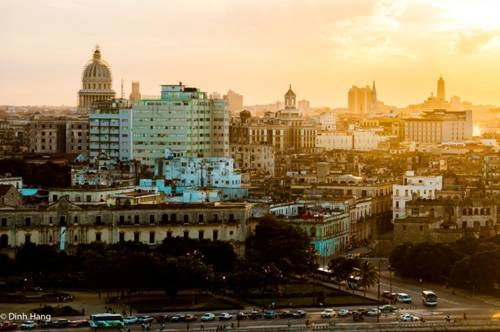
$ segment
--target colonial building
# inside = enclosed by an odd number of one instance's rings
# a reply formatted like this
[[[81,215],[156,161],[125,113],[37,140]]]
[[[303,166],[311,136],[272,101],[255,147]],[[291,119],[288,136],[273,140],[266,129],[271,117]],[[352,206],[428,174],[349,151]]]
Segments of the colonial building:
[[[234,161],[235,168],[245,171],[255,172],[256,173],[265,175],[274,176],[275,172],[275,160],[274,149],[272,145],[264,144],[231,144],[230,148],[231,152],[230,153],[231,157]]]
[[[97,46],[94,51],[93,57],[85,66],[82,76],[82,87],[78,93],[78,110],[83,113],[88,113],[95,102],[106,100],[109,100],[115,97],[115,92],[112,88],[112,78],[110,66],[102,59],[99,47]]]
[[[234,245],[237,253],[243,254],[244,241],[250,233],[250,227],[248,222],[251,212],[251,205],[244,203],[184,204],[163,204],[142,206],[131,208],[126,206],[110,208],[77,205],[69,202],[66,198],[62,198],[46,207],[40,208],[22,208],[0,212],[0,246],[15,248],[29,242],[48,245],[56,245],[63,248],[81,244],[86,244],[94,242],[115,243],[126,241],[134,241],[152,245],[160,244],[166,237],[179,237],[228,241]]]

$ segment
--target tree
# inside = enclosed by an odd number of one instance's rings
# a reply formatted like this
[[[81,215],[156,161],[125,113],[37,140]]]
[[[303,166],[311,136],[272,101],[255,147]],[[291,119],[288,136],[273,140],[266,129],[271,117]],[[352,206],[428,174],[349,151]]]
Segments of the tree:
[[[378,273],[373,265],[371,264],[367,261],[363,261],[360,265],[359,270],[360,268],[360,286],[363,287],[364,291],[364,295],[366,295],[366,289],[373,286],[377,282],[378,278]]]
[[[274,265],[286,274],[291,273],[301,273],[311,271],[314,267],[314,253],[312,249],[309,237],[301,230],[281,220],[278,220],[273,217],[266,217],[261,219],[255,230],[255,234],[247,239],[246,252],[246,257],[251,261],[256,262],[264,266]]]
[[[360,263],[359,259],[348,259],[342,256],[331,259],[328,266],[332,272],[334,277],[337,282],[340,282],[347,279],[352,273],[355,268],[359,268]]]

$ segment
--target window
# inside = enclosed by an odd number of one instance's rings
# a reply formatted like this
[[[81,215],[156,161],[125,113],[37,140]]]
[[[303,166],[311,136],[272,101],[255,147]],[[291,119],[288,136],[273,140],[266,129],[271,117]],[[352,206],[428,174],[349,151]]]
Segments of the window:
[[[25,220],[25,226],[29,227],[30,225],[31,227],[31,217],[26,217]]]
[[[7,217],[6,219],[5,217],[1,219],[1,227],[6,227],[7,225]]]
[[[78,224],[79,220],[78,216],[74,216],[74,223],[77,224]]]
[[[102,234],[100,233],[102,232],[96,232],[95,237],[95,241],[101,241]]]
[[[124,224],[125,220],[125,216],[121,215],[120,214],[119,220],[119,224]]]
[[[150,244],[154,244],[155,242],[155,232],[153,231],[152,230],[149,234],[149,242]]]
[[[403,225],[402,227],[403,231],[406,231],[406,225]]]
[[[96,216],[95,219],[95,223],[98,225],[102,224],[102,220],[101,216]]]
[[[92,200],[92,199],[91,195],[87,195],[86,197],[86,201],[89,202],[93,201]]]
[[[136,224],[136,225],[140,223],[140,219],[139,215],[135,215],[134,218],[134,224]]]
[[[25,241],[23,242],[27,243],[31,243],[31,236],[30,234],[26,234],[25,237]]]
[[[58,197],[59,196],[54,194],[53,197],[53,201],[57,201]]]
[[[167,233],[166,237],[168,238],[172,238],[172,231],[167,231]]]
[[[202,230],[201,229],[198,233],[198,238],[199,240],[203,240],[204,238],[204,231]]]
[[[155,222],[155,216],[154,215],[150,215],[149,222],[150,220],[150,224],[154,224]]]
[[[168,221],[168,214],[162,214],[161,221],[163,223],[167,223]]]
[[[134,241],[137,242],[140,240],[140,234],[139,232],[135,232],[134,235]]]
[[[189,216],[188,215],[184,215],[184,223],[189,223]]]
[[[184,238],[189,238],[189,231],[184,231],[183,234]]]
[[[412,208],[411,212],[413,216],[418,216],[419,214],[419,209],[417,208]]]
[[[419,226],[420,233],[421,232],[423,231],[423,226]]]
[[[120,232],[119,235],[119,242],[124,242],[125,240],[125,234],[124,232]]]
[[[204,215],[200,214],[198,217],[198,222],[200,223],[204,223]]]
[[[78,242],[78,237],[76,234],[74,237],[74,242]]]
[[[172,223],[176,223],[177,219],[176,221],[177,217],[176,219],[176,214],[174,213],[172,214],[171,214],[170,218]]]
[[[399,201],[396,201],[395,207],[398,208],[399,208]]]
[[[212,235],[213,241],[217,241],[218,239],[218,230],[213,230],[213,237]]]

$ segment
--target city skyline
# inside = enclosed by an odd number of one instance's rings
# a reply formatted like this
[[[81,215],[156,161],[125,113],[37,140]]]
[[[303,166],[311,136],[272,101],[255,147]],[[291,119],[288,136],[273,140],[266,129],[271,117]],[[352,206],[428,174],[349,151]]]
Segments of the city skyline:
[[[435,81],[441,75],[445,78],[448,98],[455,95],[477,104],[500,104],[500,98],[495,82],[500,70],[495,61],[500,52],[500,39],[495,35],[500,27],[494,16],[496,2],[484,0],[472,5],[464,1],[359,1],[354,4],[348,1],[279,1],[260,6],[259,2],[239,1],[235,3],[221,0],[211,4],[195,1],[172,4],[150,1],[145,4],[131,1],[110,2],[53,0],[48,2],[8,1],[0,2],[0,16],[5,24],[0,39],[6,47],[0,58],[0,104],[23,105],[76,105],[82,70],[96,44],[100,45],[105,58],[113,68],[114,90],[119,94],[121,77],[125,80],[126,96],[130,91],[130,81],[140,81],[143,95],[156,94],[160,85],[182,81],[210,92],[216,91],[222,94],[231,89],[243,95],[246,105],[271,103],[282,98],[284,88],[291,82],[299,98],[310,100],[313,106],[347,107],[346,92],[353,86],[364,86],[376,79],[379,99],[390,105],[404,106],[422,102],[435,88]],[[79,28],[67,29],[68,16]]]

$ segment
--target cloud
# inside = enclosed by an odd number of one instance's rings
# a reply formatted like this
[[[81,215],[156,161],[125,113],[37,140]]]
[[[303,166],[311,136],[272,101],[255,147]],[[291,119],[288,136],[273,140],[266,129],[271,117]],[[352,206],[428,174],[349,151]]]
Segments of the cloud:
[[[457,41],[456,42],[456,48],[462,53],[466,54],[470,54],[477,53],[484,49],[488,47],[488,46],[498,34],[498,31],[471,30],[472,31],[459,32]]]

